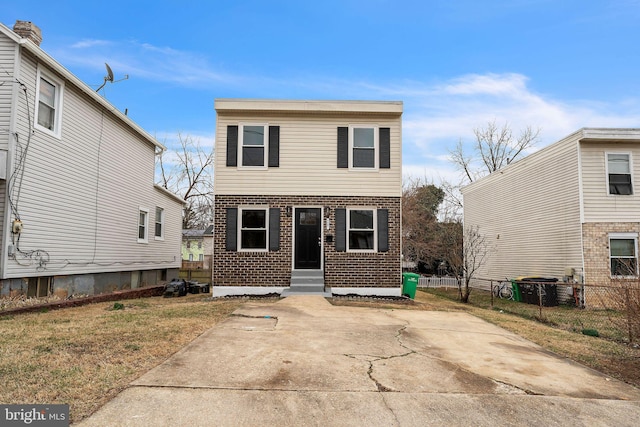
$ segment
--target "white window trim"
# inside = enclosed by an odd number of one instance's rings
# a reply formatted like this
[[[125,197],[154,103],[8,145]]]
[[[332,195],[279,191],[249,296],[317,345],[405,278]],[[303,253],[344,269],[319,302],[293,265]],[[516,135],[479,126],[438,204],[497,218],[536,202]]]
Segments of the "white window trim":
[[[633,167],[632,152],[617,152],[605,152],[605,164],[606,186],[606,195],[614,197],[626,197],[633,196],[635,193],[634,176],[633,171]],[[608,166],[609,164],[608,157],[610,154],[619,155],[627,155],[629,159],[629,170],[631,178],[631,194],[629,195],[611,194],[609,190],[610,189],[609,180],[609,171]]]
[[[239,206],[238,209],[237,239],[237,252],[269,252],[269,207],[262,205],[256,205],[254,206]],[[242,214],[244,210],[265,210],[265,248],[242,248]]]
[[[346,244],[347,252],[360,253],[374,253],[378,252],[378,236],[377,213],[377,208],[373,207],[365,206],[361,207],[359,206],[357,207],[351,207],[347,208],[346,217]],[[356,211],[359,210],[369,210],[373,211],[373,249],[350,249],[350,233],[351,229],[350,224],[350,215],[351,211]]]
[[[39,130],[58,139],[61,139],[62,115],[63,98],[64,88],[64,82],[43,70],[38,65],[36,80],[35,101],[34,116],[33,118],[34,128]],[[54,102],[55,113],[54,116],[54,129],[50,130],[38,124],[38,117],[40,101],[40,89],[41,79],[47,80],[50,83],[56,87],[56,94]]]
[[[137,227],[136,236],[138,236],[137,242],[140,243],[148,243],[149,227],[149,209],[141,207],[139,207],[138,216]],[[140,226],[143,224],[140,224],[140,215],[141,211],[145,213],[145,225],[144,223],[145,230],[145,235],[143,239],[139,238],[139,232]]]
[[[268,169],[269,131],[269,123],[239,123],[238,140],[238,160],[237,158],[238,169],[264,170]],[[244,130],[244,126],[262,126],[264,129],[264,139],[263,143],[264,151],[263,166],[243,166]]]
[[[358,171],[367,171],[374,172],[379,170],[379,125],[363,124],[355,124],[353,125],[349,125],[348,146],[349,146],[348,157],[349,170]],[[353,165],[354,135],[354,129],[357,128],[373,129],[374,137],[374,167],[370,168],[360,167],[356,167]]]
[[[608,233],[609,245],[609,273],[612,278],[633,278],[638,277],[639,273],[638,272],[638,233]],[[634,239],[634,246],[636,265],[636,275],[627,276],[613,275],[611,271],[611,259],[615,257],[611,257],[611,240],[615,240],[618,239]],[[619,258],[618,256],[614,258]]]
[[[164,240],[165,224],[165,209],[157,206],[156,209],[156,217],[154,223],[154,239],[157,240],[162,241]],[[156,235],[156,226],[159,222],[160,223],[161,227],[161,235],[159,236]],[[159,208],[161,211],[161,217],[158,223],[157,212]]]

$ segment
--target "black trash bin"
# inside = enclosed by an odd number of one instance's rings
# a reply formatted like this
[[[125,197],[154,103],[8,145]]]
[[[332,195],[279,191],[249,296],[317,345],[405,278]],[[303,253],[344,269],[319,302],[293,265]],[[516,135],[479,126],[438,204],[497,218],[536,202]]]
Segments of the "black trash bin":
[[[521,276],[516,279],[516,283],[520,290],[521,297],[523,302],[536,305],[540,305],[540,293],[542,293],[542,305],[547,307],[556,306],[558,305],[557,291],[557,278],[553,278],[533,276]]]

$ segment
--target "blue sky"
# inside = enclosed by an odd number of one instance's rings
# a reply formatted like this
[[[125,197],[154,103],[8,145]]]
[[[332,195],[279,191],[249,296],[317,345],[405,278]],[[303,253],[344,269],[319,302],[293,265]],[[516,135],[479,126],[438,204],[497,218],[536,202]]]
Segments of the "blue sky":
[[[421,0],[374,0],[134,1],[89,1],[31,1],[3,3],[0,21],[11,29],[16,19],[33,21],[44,33],[41,47],[78,77],[97,88],[103,81],[105,61],[110,64],[117,80],[129,74],[129,80],[106,85],[104,96],[160,141],[171,147],[178,132],[198,138],[203,145],[213,144],[215,127],[214,98],[334,99],[403,100],[403,166],[405,175],[437,181],[442,177],[455,180],[456,173],[446,158],[459,140],[472,143],[472,130],[494,120],[499,124],[507,123],[516,131],[528,125],[542,128],[537,150],[583,127],[640,127],[640,0]]]

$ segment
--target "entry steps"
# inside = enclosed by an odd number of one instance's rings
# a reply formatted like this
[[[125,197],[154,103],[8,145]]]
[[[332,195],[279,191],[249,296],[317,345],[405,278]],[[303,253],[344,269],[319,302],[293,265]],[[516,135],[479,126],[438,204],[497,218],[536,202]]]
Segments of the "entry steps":
[[[324,284],[324,270],[298,270],[292,272],[291,276],[290,287],[282,292],[282,296],[297,295],[321,295],[326,297],[330,297],[332,296],[331,292],[326,292]]]

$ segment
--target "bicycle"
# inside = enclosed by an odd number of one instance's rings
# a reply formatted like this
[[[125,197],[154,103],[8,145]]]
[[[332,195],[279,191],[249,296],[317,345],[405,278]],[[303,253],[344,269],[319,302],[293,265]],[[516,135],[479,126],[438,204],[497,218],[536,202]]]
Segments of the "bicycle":
[[[493,287],[493,295],[502,299],[514,300],[514,298],[512,286],[511,281],[505,282],[500,282]]]

